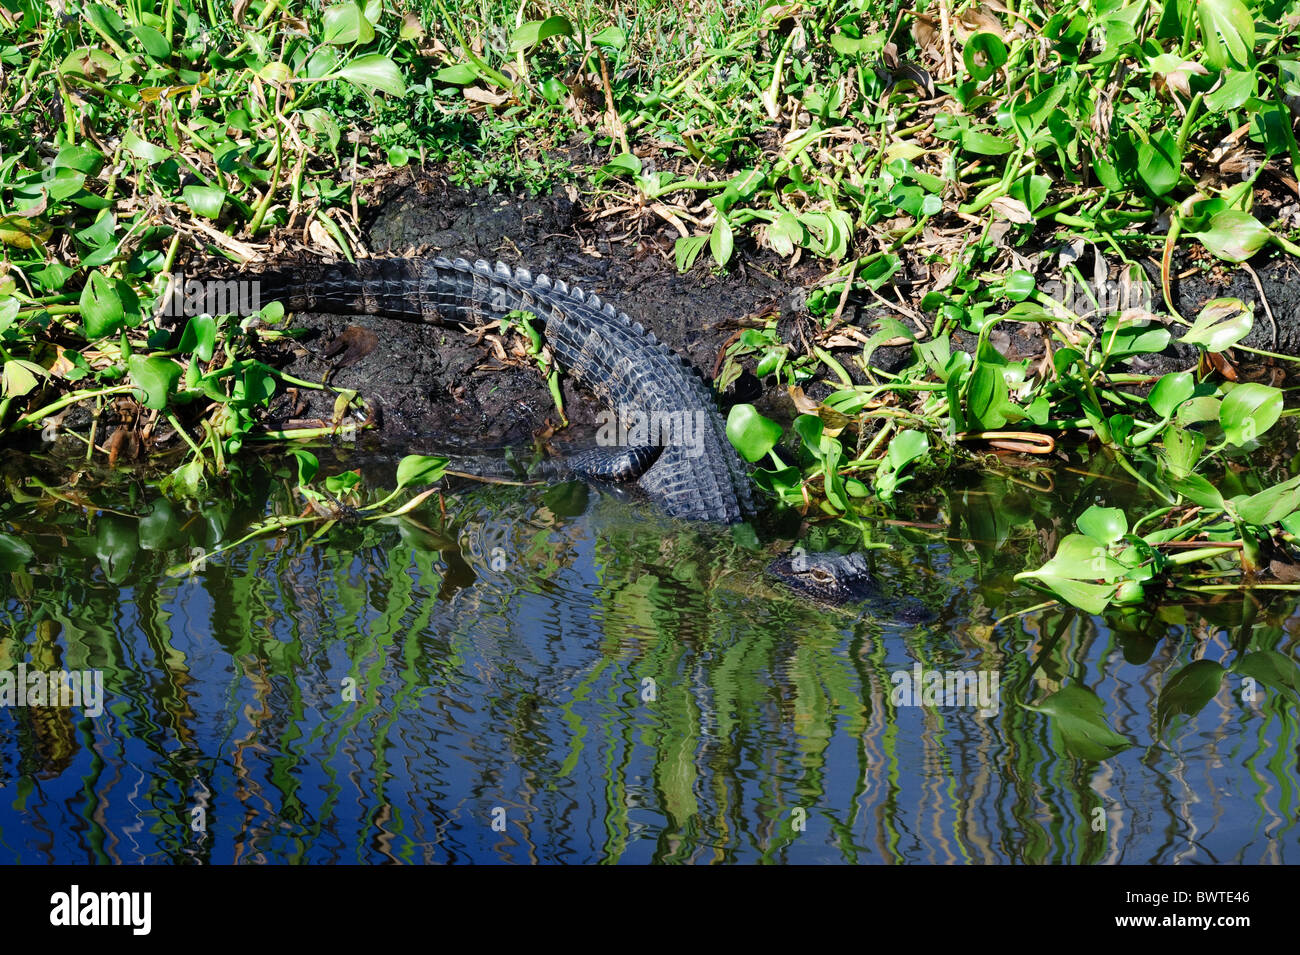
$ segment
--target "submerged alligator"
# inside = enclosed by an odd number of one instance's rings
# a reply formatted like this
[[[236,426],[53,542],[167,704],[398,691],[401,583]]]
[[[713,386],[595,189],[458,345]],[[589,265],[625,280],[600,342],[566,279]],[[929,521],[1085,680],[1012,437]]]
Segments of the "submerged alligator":
[[[535,316],[560,367],[610,406],[619,418],[639,421],[630,430],[638,442],[620,447],[596,448],[568,458],[567,467],[576,475],[598,480],[633,482],[671,517],[733,525],[754,514],[748,471],[728,439],[712,390],[688,363],[626,314],[573,286],[500,263],[435,257],[377,259],[348,263],[308,264],[244,276],[259,281],[262,301],[281,301],[290,309],[342,314],[368,314],[430,324],[483,323],[519,310]]]

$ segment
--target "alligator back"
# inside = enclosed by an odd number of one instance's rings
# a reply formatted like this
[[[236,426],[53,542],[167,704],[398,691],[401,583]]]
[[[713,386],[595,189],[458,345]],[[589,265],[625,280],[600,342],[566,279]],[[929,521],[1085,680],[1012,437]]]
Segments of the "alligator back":
[[[561,367],[611,407],[629,444],[661,445],[663,450],[637,483],[672,516],[735,524],[754,511],[746,469],[728,440],[711,390],[689,365],[628,315],[566,283],[501,264],[435,258],[362,260],[358,263],[314,264],[256,275],[263,299],[284,301],[290,309],[345,314],[374,314],[407,321],[480,324],[518,310],[534,314],[544,325],[544,335]]]

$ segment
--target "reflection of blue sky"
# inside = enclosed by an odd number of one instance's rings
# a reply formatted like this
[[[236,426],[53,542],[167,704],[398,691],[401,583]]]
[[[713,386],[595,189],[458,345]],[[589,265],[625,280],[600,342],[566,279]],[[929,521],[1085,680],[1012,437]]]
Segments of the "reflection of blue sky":
[[[502,536],[515,558],[501,572],[475,565],[476,579],[445,599],[441,559],[397,544],[356,550],[254,543],[192,580],[151,579],[118,588],[94,572],[76,588],[60,630],[65,666],[105,666],[107,713],[92,724],[72,714],[70,762],[46,776],[59,729],[29,727],[30,714],[0,711],[0,862],[164,861],[196,856],[215,862],[548,861],[755,860],[884,862],[1299,862],[1295,715],[1265,690],[1260,703],[1244,706],[1228,688],[1160,745],[1152,743],[1159,682],[1200,653],[1199,634],[1172,627],[1146,664],[1129,663],[1098,620],[1071,623],[1059,658],[1104,701],[1111,725],[1138,745],[1091,769],[1060,754],[1048,721],[1013,704],[1017,682],[1038,648],[1040,617],[1012,621],[989,634],[982,596],[969,580],[949,580],[944,615],[928,634],[867,621],[853,624],[789,598],[770,599],[727,584],[703,591],[709,557],[690,567],[671,551],[658,563],[609,544],[597,510],[557,526],[518,526]],[[944,671],[1001,667],[1001,708],[984,721],[968,709],[888,708],[889,674],[921,660]],[[894,554],[896,573],[949,568],[949,554]],[[25,603],[4,590],[4,621],[23,625]],[[1227,659],[1225,637],[1210,630],[1206,658]],[[207,836],[191,834],[189,811],[206,807]],[[347,677],[357,678],[363,703],[340,703]],[[655,702],[640,700],[645,675],[658,681]],[[490,828],[493,807],[506,809],[506,833]],[[794,809],[806,810],[806,832],[790,832]],[[1091,830],[1097,806],[1106,810],[1107,831]],[[1276,649],[1295,654],[1294,636],[1286,633]]]

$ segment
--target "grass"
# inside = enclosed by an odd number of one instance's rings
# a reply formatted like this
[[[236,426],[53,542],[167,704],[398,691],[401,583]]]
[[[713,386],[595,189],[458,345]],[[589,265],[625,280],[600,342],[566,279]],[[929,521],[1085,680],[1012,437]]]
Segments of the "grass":
[[[308,234],[323,251],[353,256],[367,184],[392,165],[443,163],[452,182],[538,192],[569,182],[638,229],[675,229],[677,265],[729,267],[742,247],[823,264],[807,305],[820,326],[809,347],[782,340],[775,326],[748,330],[731,348],[721,384],[749,366],[790,386],[825,380],[837,389],[822,402],[805,400],[791,430],[797,450],[779,450],[782,428],[742,406],[732,416],[733,441],[760,467],[757,481],[782,501],[853,521],[889,501],[938,447],[1052,448],[1056,436],[1091,435],[1166,504],[1139,536],[1149,514],[1090,520],[1080,534],[1120,563],[1087,564],[1084,544],[1027,578],[1087,610],[1138,599],[1190,560],[1222,568],[1226,553],[1251,574],[1294,546],[1300,527],[1300,487],[1269,481],[1232,489],[1216,476],[1224,459],[1246,460],[1284,411],[1281,388],[1236,382],[1231,358],[1255,320],[1246,302],[1215,302],[1198,316],[1178,315],[1168,288],[1176,248],[1235,265],[1261,253],[1296,254],[1292,221],[1278,218],[1300,160],[1288,98],[1300,95],[1294,24],[1300,4],[1268,0],[1011,4],[998,14],[964,1],[912,5],[816,0],[808,2],[537,4],[429,2],[309,4],[254,0],[240,10],[189,0],[69,3],[62,17],[35,0],[0,2],[0,238],[7,268],[0,280],[0,442],[49,428],[74,403],[94,405],[96,423],[85,436],[88,459],[171,437],[188,448],[165,486],[191,496],[260,430],[259,413],[284,379],[254,357],[256,341],[284,334],[274,305],[256,330],[236,316],[193,316],[179,340],[155,321],[178,261],[259,256],[277,236]],[[1096,247],[1128,277],[1152,251],[1162,259],[1162,281],[1141,308],[1110,308],[1096,279],[1040,250]],[[842,325],[845,302],[887,292],[907,261],[931,278],[922,295],[868,329]],[[1200,349],[1200,364],[1157,381],[1129,371],[1131,358],[1163,350],[1175,337]],[[1011,361],[990,344],[999,325],[1041,329],[1045,360]],[[888,375],[871,363],[876,347],[898,341],[913,345],[913,363]],[[851,451],[840,440],[847,429],[869,435]],[[973,352],[953,346],[958,331],[978,338]],[[1160,546],[1205,545],[1162,560]]]

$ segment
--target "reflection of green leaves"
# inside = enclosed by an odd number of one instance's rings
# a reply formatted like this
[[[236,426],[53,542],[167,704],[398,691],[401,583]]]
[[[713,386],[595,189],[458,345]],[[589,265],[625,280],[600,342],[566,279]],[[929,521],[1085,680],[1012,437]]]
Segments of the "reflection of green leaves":
[[[1065,687],[1048,697],[1040,705],[1027,708],[1051,716],[1056,727],[1060,732],[1066,748],[1073,756],[1090,760],[1103,760],[1115,755],[1132,745],[1130,740],[1114,731],[1105,719],[1103,702],[1089,689],[1074,685]]]
[[[1270,650],[1258,650],[1242,657],[1231,668],[1231,672],[1239,676],[1251,678],[1265,685],[1281,691],[1293,699],[1300,701],[1300,668],[1295,661],[1281,653]]]
[[[33,558],[33,550],[27,543],[20,539],[0,532],[0,571],[9,571],[21,569]]]
[[[1219,692],[1226,670],[1216,661],[1198,660],[1183,668],[1166,682],[1160,692],[1157,704],[1157,735],[1162,736],[1171,719],[1182,714],[1194,716]]]

